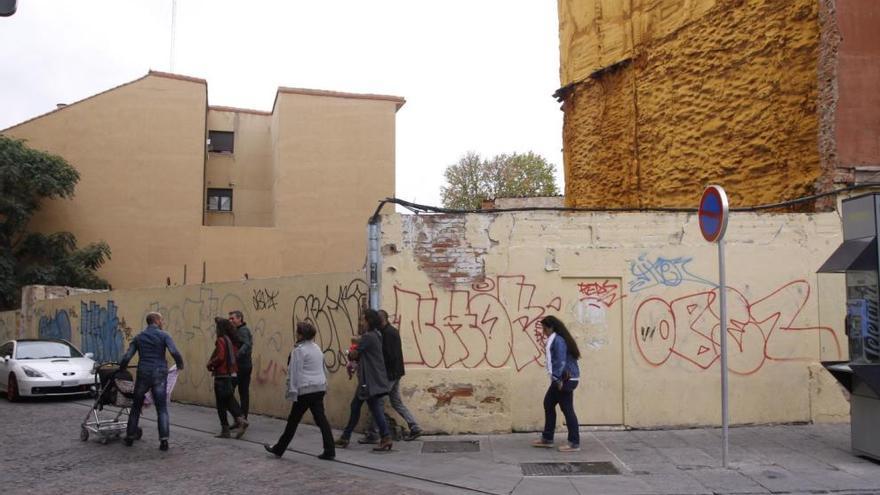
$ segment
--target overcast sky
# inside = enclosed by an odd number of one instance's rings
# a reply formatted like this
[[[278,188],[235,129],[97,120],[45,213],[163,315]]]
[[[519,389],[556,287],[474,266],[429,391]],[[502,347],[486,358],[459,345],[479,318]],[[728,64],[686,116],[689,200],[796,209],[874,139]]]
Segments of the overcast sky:
[[[504,152],[536,151],[557,166],[557,182],[562,190],[562,113],[551,95],[559,86],[558,20],[555,0],[446,0],[438,3],[419,0],[177,0],[174,72],[207,79],[210,104],[270,110],[278,86],[396,95],[408,100],[397,116],[396,195],[407,200],[439,206],[444,169],[469,150],[488,156]],[[170,71],[172,0],[20,0],[16,15],[0,19],[0,129],[54,109],[57,103],[72,102],[142,76],[150,69]]]

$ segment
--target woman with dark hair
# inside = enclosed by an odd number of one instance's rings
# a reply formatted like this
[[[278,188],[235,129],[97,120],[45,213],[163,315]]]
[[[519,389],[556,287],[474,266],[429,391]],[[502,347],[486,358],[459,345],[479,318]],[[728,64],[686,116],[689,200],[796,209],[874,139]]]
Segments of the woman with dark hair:
[[[239,405],[234,396],[238,368],[236,359],[237,351],[234,341],[235,330],[229,319],[215,317],[216,333],[215,348],[207,364],[207,368],[214,375],[214,389],[217,410],[221,425],[221,431],[216,437],[221,438],[230,438],[231,435],[227,417],[227,411],[233,416],[237,429],[236,438],[241,438],[249,425],[243,416]]]
[[[335,458],[335,448],[331,428],[325,414],[323,401],[327,388],[326,372],[323,353],[314,340],[316,328],[310,322],[298,322],[295,331],[295,345],[290,355],[287,383],[286,398],[293,402],[284,432],[274,445],[264,445],[265,450],[281,458],[294,436],[299,423],[307,410],[311,411],[315,423],[321,431],[323,443],[323,452],[317,458],[324,460],[331,460]]]
[[[580,450],[579,426],[573,403],[573,392],[579,382],[580,373],[577,361],[580,357],[580,352],[576,342],[561,320],[553,316],[546,316],[539,323],[547,340],[545,353],[546,359],[546,368],[551,380],[550,386],[544,397],[545,424],[541,438],[534,441],[532,446],[548,448],[552,447],[556,424],[556,405],[559,405],[565,418],[568,431],[568,444],[558,447],[559,452],[576,452]]]
[[[336,441],[336,445],[342,448],[348,447],[351,435],[359,420],[362,404],[366,401],[374,420],[380,431],[381,441],[373,450],[378,451],[387,451],[392,449],[392,442],[391,433],[385,419],[381,398],[390,392],[391,386],[388,380],[382,349],[382,339],[380,331],[382,321],[376,310],[368,309],[364,311],[364,324],[359,327],[359,331],[363,332],[358,344],[357,349],[353,354],[353,359],[358,360],[357,374],[358,378],[358,386],[352,401],[349,421],[340,438]]]

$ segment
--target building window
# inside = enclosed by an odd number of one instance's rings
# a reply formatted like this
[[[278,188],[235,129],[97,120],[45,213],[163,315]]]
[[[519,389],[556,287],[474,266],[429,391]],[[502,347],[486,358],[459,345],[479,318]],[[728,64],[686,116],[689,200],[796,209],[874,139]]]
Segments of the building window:
[[[220,153],[233,153],[234,149],[234,132],[226,131],[219,131],[209,130],[209,136],[208,151]]]
[[[207,210],[212,211],[217,211],[232,212],[232,189],[227,189],[209,188],[207,194]]]

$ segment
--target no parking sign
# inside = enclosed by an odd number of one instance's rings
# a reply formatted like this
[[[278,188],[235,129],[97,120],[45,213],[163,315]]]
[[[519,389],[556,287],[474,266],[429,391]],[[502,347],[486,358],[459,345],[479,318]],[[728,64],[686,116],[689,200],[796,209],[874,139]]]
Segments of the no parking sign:
[[[700,229],[703,236],[708,242],[717,242],[723,239],[727,226],[728,212],[728,200],[724,189],[720,186],[711,185],[706,188],[701,199],[698,214]]]
[[[727,315],[726,288],[724,256],[724,236],[726,231],[728,216],[728,201],[726,193],[721,186],[711,185],[704,190],[699,207],[698,216],[701,233],[706,241],[718,244],[719,270],[719,282],[720,328],[719,337],[721,350],[722,440],[722,457],[723,467],[728,468],[728,445],[729,441],[728,432],[729,417],[728,398],[727,333]]]

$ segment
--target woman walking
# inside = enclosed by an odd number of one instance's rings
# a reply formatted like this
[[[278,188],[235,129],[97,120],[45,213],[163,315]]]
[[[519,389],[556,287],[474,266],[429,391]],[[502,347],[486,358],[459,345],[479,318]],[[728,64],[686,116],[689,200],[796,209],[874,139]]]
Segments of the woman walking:
[[[323,401],[327,388],[326,372],[323,353],[318,345],[313,342],[317,331],[310,322],[300,322],[296,324],[295,339],[296,343],[290,355],[286,398],[293,402],[284,432],[274,445],[265,444],[264,449],[280,458],[286,450],[293,438],[299,423],[307,410],[311,411],[315,423],[321,431],[323,443],[323,452],[316,457],[323,460],[331,460],[335,458],[335,448],[331,428],[325,414]]]
[[[230,429],[227,417],[227,412],[233,415],[237,427],[236,438],[242,438],[248,426],[248,422],[244,419],[241,409],[234,396],[238,368],[236,359],[237,349],[233,342],[235,330],[230,321],[224,318],[215,317],[216,333],[215,348],[207,364],[207,368],[214,375],[214,386],[216,406],[221,425],[221,431],[216,437],[221,438],[231,438]]]
[[[579,382],[580,373],[577,361],[580,357],[579,348],[568,330],[560,320],[553,316],[547,316],[540,321],[546,340],[546,366],[551,382],[544,398],[545,424],[541,438],[534,441],[532,446],[548,448],[552,447],[556,424],[556,405],[558,404],[564,415],[568,431],[568,443],[558,448],[559,452],[576,452],[580,450],[579,426],[573,403],[573,392]]]
[[[349,421],[340,438],[336,441],[336,445],[342,448],[348,447],[351,435],[359,420],[362,404],[366,401],[375,422],[379,429],[382,441],[372,450],[377,451],[389,451],[392,447],[392,441],[391,434],[384,415],[381,398],[389,393],[391,386],[387,378],[387,374],[382,351],[381,320],[377,311],[368,308],[364,313],[366,328],[360,339],[354,357],[358,362],[357,372],[358,384],[356,392],[352,400]]]

